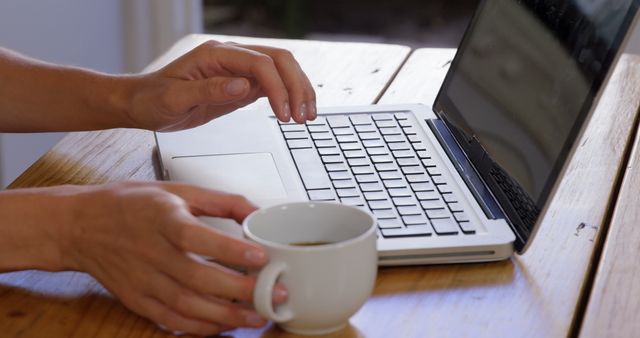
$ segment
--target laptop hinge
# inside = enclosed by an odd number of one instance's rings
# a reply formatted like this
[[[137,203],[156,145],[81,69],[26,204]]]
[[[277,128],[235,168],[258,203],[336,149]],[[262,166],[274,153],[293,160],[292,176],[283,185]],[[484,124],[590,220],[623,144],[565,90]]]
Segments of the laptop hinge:
[[[476,170],[444,122],[439,119],[428,119],[426,122],[442,146],[463,179],[489,219],[504,219],[505,217],[503,213],[492,194],[486,186],[484,182],[478,174]]]

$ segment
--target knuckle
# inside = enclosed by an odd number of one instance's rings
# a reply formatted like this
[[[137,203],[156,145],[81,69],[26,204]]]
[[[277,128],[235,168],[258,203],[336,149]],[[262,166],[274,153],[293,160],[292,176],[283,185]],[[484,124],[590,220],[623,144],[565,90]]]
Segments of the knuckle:
[[[182,288],[176,291],[171,300],[170,303],[173,309],[180,313],[184,313],[188,311],[191,307],[191,294],[186,289]]]
[[[180,224],[175,226],[177,227],[176,231],[176,240],[175,242],[178,247],[183,250],[187,250],[192,242],[192,227],[182,224]],[[189,270],[194,270],[191,266]]]
[[[294,59],[294,56],[292,52],[286,49],[279,48],[275,48],[272,53],[276,59]]]
[[[275,63],[272,57],[266,54],[257,54],[259,55],[255,55],[255,64],[259,67],[275,67]]]

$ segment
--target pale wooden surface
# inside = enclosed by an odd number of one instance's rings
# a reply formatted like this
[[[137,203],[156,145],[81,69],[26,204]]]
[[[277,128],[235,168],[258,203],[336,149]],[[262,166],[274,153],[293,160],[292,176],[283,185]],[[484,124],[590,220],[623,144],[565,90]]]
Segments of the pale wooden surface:
[[[525,256],[498,263],[381,269],[373,296],[351,320],[351,326],[332,336],[339,337],[495,337],[501,336],[562,337],[569,335],[582,296],[584,284],[601,231],[625,146],[638,108],[619,97],[630,95],[628,74],[637,74],[639,62],[636,58],[625,58],[587,134],[549,215],[531,249]],[[27,271],[0,275],[0,325],[3,336],[96,337],[159,337],[165,335],[151,324],[126,310],[89,276],[76,272],[56,273]],[[135,131],[109,131],[105,132],[73,134],[66,138],[16,181],[12,186],[17,187],[71,183],[87,184],[131,178],[148,180],[156,178],[152,158],[153,142],[149,134]],[[406,49],[385,49],[384,45],[363,51],[362,46],[285,42],[296,45],[297,56],[308,55],[301,63],[306,67],[322,67],[323,71],[307,69],[315,85],[331,79],[333,88],[340,88],[354,76],[366,77],[364,73],[351,74],[353,64],[379,57],[383,64],[390,54],[396,54],[398,68],[406,54]],[[414,53],[380,101],[385,103],[416,102],[431,104],[453,50],[419,50]],[[336,93],[322,94],[324,86],[316,88],[323,99],[322,105],[364,104],[373,102],[384,92],[386,81],[371,81],[362,87],[356,82],[352,95],[333,97]],[[271,326],[263,330],[238,330],[230,332],[231,336],[243,337],[266,336],[290,336]],[[326,52],[343,56],[342,62],[329,67],[322,61]],[[369,70],[371,77],[393,66],[386,66],[376,72]],[[585,229],[577,230],[580,223],[586,223]],[[371,83],[380,83],[379,87],[371,88]]]
[[[580,338],[617,337],[638,337],[640,333],[640,322],[638,318],[640,311],[640,229],[639,225],[640,219],[640,135],[636,135],[634,147],[629,159],[621,189],[617,200],[594,283],[580,333]],[[629,95],[622,96],[628,106],[637,106],[640,99],[640,87],[638,83],[640,72],[635,71],[625,74],[627,85],[625,89]]]

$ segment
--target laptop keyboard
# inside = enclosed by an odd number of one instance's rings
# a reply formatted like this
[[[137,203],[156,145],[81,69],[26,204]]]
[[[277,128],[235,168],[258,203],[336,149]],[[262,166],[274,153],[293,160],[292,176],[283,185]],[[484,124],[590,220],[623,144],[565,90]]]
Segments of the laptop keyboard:
[[[408,113],[373,113],[367,114],[333,115],[320,116],[314,121],[310,121],[305,125],[278,122],[279,126],[311,201],[335,201],[368,209],[378,219],[379,235],[385,238],[467,235],[475,234],[476,230],[443,176],[438,163],[430,157],[433,151],[417,132],[418,128]]]

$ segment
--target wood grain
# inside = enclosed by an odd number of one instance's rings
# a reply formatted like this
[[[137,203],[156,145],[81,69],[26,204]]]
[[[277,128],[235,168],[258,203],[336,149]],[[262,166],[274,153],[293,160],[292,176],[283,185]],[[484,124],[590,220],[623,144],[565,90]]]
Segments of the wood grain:
[[[607,236],[584,318],[580,333],[580,338],[613,337],[638,337],[640,330],[640,322],[637,317],[640,312],[640,266],[637,261],[640,254],[640,229],[638,225],[640,218],[640,200],[638,191],[640,186],[640,133],[635,138],[634,146],[626,170],[622,185],[617,200]],[[625,82],[624,90],[626,94],[620,97],[626,106],[633,107],[638,107],[640,99],[640,88],[637,83],[640,76],[640,72],[634,71],[624,74]]]

